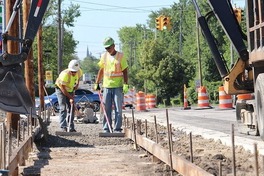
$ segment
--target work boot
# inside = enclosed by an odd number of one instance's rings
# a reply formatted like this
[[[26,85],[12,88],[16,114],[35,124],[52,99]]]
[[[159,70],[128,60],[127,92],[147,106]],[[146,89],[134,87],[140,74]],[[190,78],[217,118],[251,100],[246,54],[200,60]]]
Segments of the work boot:
[[[74,129],[70,129],[69,133],[70,132],[78,132]]]

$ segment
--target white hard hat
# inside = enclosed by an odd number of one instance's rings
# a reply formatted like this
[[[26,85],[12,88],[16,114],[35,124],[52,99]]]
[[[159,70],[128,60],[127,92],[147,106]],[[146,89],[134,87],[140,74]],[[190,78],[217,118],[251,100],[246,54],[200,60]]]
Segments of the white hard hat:
[[[71,71],[76,72],[80,69],[80,64],[78,60],[71,60],[68,65],[68,69]]]

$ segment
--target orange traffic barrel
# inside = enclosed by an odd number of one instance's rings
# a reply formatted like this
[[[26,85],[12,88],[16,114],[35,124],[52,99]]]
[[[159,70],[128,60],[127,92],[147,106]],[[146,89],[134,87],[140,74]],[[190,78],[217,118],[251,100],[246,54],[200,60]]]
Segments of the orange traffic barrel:
[[[211,107],[209,104],[209,98],[207,94],[206,89],[204,86],[201,86],[198,90],[198,107],[202,108],[206,108]]]
[[[142,111],[146,110],[146,106],[145,93],[141,91],[139,91],[136,95],[136,110],[141,111]]]
[[[156,108],[156,98],[155,94],[147,94],[146,96],[146,100],[147,108]]]
[[[227,94],[226,93],[224,90],[224,86],[220,86],[219,89],[219,108],[222,109],[231,109],[229,108],[233,109],[232,96]]]

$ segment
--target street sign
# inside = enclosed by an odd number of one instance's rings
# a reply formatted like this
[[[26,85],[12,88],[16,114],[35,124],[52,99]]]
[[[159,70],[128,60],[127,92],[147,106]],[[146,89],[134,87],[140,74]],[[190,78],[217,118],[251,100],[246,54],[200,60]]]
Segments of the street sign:
[[[45,87],[53,87],[53,72],[49,70],[50,71],[45,71],[46,82]]]

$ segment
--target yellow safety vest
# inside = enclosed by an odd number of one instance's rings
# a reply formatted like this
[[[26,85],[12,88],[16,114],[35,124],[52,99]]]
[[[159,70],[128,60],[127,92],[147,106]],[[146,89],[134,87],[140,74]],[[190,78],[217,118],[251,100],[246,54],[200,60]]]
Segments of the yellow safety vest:
[[[68,93],[69,92],[73,92],[74,88],[78,83],[80,78],[82,76],[82,72],[81,68],[76,74],[77,75],[72,75],[70,70],[68,69],[66,69],[62,71],[59,76],[56,80],[56,83],[55,83],[57,87],[61,88],[62,85],[64,85]]]
[[[122,71],[128,67],[127,61],[124,57],[123,59],[123,53],[117,52],[113,59],[111,61],[111,55],[107,52],[103,54],[98,64],[100,68],[103,68],[104,70],[103,87],[111,88],[122,87],[123,85],[123,73]]]

